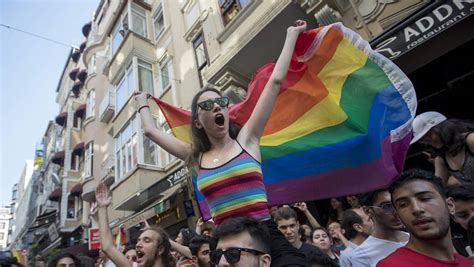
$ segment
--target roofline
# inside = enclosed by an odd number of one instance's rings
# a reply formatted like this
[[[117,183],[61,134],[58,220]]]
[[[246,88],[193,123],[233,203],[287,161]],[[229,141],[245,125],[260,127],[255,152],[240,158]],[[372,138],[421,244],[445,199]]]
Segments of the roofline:
[[[62,72],[60,76],[60,77],[57,88],[56,89],[56,93],[58,93],[61,86],[61,82],[63,78],[66,71],[68,65],[71,59],[72,54],[75,48],[71,47],[66,61]]]

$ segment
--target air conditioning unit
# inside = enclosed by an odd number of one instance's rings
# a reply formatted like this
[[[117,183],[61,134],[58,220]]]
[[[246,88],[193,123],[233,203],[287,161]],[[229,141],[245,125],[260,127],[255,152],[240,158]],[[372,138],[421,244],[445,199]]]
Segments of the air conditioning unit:
[[[342,21],[342,18],[340,13],[327,5],[324,5],[319,11],[315,13],[315,17],[318,22],[324,25],[327,25]]]
[[[113,92],[109,91],[105,97],[102,100],[99,107],[99,113],[100,121],[104,123],[107,123],[113,118],[115,109],[115,95]]]

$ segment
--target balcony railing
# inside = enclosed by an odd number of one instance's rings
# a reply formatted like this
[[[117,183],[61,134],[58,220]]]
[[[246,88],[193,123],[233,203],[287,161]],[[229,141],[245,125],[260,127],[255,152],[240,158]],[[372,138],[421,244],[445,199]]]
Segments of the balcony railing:
[[[102,100],[99,107],[99,111],[100,121],[104,123],[107,123],[113,118],[115,110],[115,93],[109,90],[107,94]]]

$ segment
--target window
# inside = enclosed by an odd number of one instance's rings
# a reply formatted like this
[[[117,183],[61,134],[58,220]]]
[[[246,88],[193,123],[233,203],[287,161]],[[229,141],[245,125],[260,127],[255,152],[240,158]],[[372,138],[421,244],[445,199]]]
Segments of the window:
[[[128,98],[133,92],[134,85],[133,66],[134,65],[130,64],[125,71],[118,84],[116,88],[116,110],[120,110],[126,102]]]
[[[137,142],[137,138],[138,122],[136,116],[133,116],[116,137],[115,140],[116,164],[116,177],[117,181],[122,180],[123,176],[136,167],[137,163]]]
[[[85,147],[85,177],[89,177],[93,175],[93,142],[89,142]]]
[[[139,90],[148,93],[152,95],[154,95],[153,79],[152,69],[152,65],[146,62],[139,59],[137,60],[138,70]]]
[[[0,229],[5,229],[6,224],[4,222],[0,222]]]
[[[201,70],[207,65],[208,61],[207,49],[205,43],[204,37],[202,33],[193,41],[193,44],[195,55],[198,71],[199,73],[200,85],[202,88],[203,84]]]
[[[84,117],[80,116],[77,116],[75,113],[74,115],[73,124],[73,128],[78,129],[78,130],[82,128],[82,118]]]
[[[88,73],[91,74],[96,73],[96,56],[94,53],[91,58],[88,65]]]
[[[69,195],[67,201],[67,214],[66,218],[69,219],[75,219],[76,217],[76,197],[72,195]]]
[[[219,0],[219,4],[221,12],[223,19],[224,25],[226,25],[235,18],[238,13],[246,6],[248,5],[251,0]]]
[[[157,11],[154,17],[153,16],[154,32],[155,40],[157,40],[161,35],[165,28],[165,22],[164,18],[162,5],[160,3],[160,5],[157,9]]]
[[[163,60],[164,63],[160,65],[160,70],[161,90],[163,91],[165,90],[172,85],[170,84],[172,69],[171,60]]]
[[[3,240],[4,238],[4,233],[0,233],[0,240]]]
[[[112,54],[114,55],[122,42],[125,35],[126,31],[128,31],[128,17],[126,13],[124,17],[117,25],[116,24],[111,34],[112,44],[111,42]]]
[[[146,10],[139,6],[134,4],[132,4],[131,9],[131,14],[132,24],[131,24],[133,32],[134,32],[146,38],[147,37],[146,16]]]
[[[86,103],[86,119],[90,117],[94,117],[95,115],[95,90],[93,89],[91,90],[90,90],[87,96]]]

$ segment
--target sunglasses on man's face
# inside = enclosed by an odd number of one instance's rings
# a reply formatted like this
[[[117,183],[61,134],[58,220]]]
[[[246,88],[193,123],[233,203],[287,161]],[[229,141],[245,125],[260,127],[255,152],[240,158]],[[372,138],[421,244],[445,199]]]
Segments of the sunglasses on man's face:
[[[225,96],[221,97],[220,97],[213,99],[209,99],[198,103],[197,105],[202,109],[208,111],[212,110],[214,106],[214,103],[218,104],[221,107],[227,107],[229,103],[229,97]]]
[[[231,247],[224,251],[220,249],[214,250],[210,252],[210,260],[211,264],[218,265],[223,254],[225,258],[227,262],[227,263],[232,264],[236,263],[240,261],[241,253],[242,251],[250,253],[257,256],[259,255],[263,255],[266,253],[257,250],[246,248]]]

